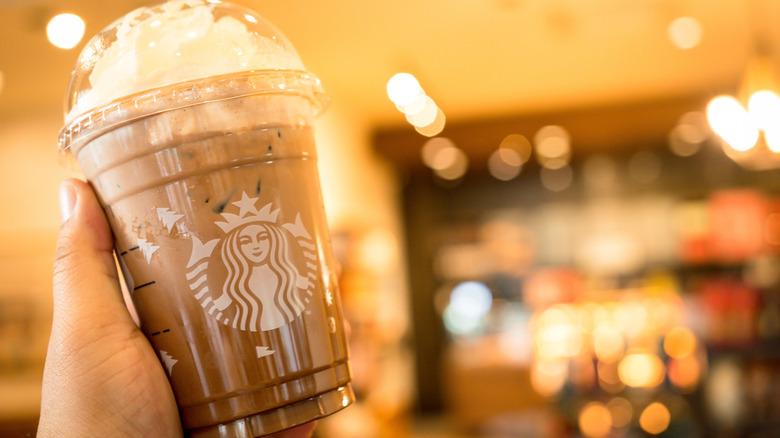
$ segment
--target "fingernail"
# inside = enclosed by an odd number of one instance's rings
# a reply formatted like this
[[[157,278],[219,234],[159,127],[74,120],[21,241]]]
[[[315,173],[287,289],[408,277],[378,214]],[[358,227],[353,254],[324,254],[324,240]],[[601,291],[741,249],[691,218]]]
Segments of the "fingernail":
[[[76,188],[71,184],[67,182],[63,182],[59,188],[59,203],[60,211],[63,223],[67,221],[72,214],[75,207],[77,196]]]

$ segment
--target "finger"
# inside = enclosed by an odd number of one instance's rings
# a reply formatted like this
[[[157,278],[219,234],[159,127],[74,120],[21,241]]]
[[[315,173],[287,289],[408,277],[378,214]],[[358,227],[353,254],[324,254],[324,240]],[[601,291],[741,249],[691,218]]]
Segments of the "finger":
[[[118,286],[118,279],[113,256],[113,238],[105,216],[96,197],[90,186],[82,181],[73,179],[63,182],[60,188],[60,205],[64,222],[61,228],[58,240],[54,270],[53,298],[54,302],[54,324],[61,322],[72,324],[85,318],[91,319],[93,323],[110,322],[119,318],[123,323],[125,318],[131,321]]]
[[[268,438],[309,438],[311,437],[316,426],[316,422],[312,422],[272,435]]]

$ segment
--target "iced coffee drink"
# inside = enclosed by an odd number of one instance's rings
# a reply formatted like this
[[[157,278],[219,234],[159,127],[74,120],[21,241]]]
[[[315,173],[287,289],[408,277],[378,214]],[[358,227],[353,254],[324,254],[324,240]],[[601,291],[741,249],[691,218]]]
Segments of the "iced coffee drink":
[[[255,13],[233,5],[198,1],[175,1],[130,13],[97,36],[84,50],[71,80],[66,126],[60,135],[60,148],[75,158],[100,199],[115,235],[116,253],[144,332],[165,366],[180,409],[183,424],[192,436],[263,436],[342,410],[354,401],[338,291],[319,184],[312,119],[322,107],[324,97],[317,78],[304,70],[294,50],[279,32]]]

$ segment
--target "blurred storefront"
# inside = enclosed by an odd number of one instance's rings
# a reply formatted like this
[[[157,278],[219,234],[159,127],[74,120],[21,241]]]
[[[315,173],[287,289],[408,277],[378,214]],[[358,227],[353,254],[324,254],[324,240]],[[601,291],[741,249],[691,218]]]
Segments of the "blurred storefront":
[[[432,140],[403,130],[379,132],[375,138],[378,149],[398,165],[406,179],[404,198],[419,397],[417,407],[423,415],[444,415],[450,428],[468,436],[505,437],[632,436],[770,437],[780,431],[780,323],[780,169],[752,170],[741,167],[725,154],[722,142],[708,127],[694,100],[681,104],[677,117],[668,116],[669,137],[645,137],[639,145],[621,145],[622,137],[588,145],[590,133],[579,126],[588,117],[602,134],[619,131],[612,114],[622,110],[642,119],[645,111],[655,114],[668,103],[650,102],[629,106],[548,115],[544,117],[491,120],[456,124]],[[578,144],[580,153],[562,153],[563,163],[550,165],[543,155],[545,132],[558,133],[560,143]],[[445,156],[447,148],[457,148],[468,164],[460,172],[429,165],[431,154]],[[524,157],[511,179],[491,167],[490,159],[504,150]]]

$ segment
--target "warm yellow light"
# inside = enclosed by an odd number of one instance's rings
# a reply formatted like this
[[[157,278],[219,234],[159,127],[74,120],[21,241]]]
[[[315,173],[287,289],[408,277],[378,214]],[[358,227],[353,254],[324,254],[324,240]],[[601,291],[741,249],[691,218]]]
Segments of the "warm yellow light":
[[[76,46],[81,40],[85,32],[85,23],[79,16],[68,13],[60,14],[52,18],[47,25],[46,31],[49,41],[57,47],[65,49],[70,49]]]
[[[767,146],[772,152],[776,153],[780,153],[780,127],[765,131],[765,138]]]
[[[436,119],[439,109],[431,98],[426,96],[425,101],[421,109],[413,113],[406,113],[406,118],[409,123],[417,127],[424,127],[432,124]]]
[[[545,188],[551,191],[558,192],[565,190],[572,184],[573,178],[573,171],[570,166],[566,165],[557,168],[553,168],[548,166],[543,167],[540,172],[540,178],[542,183]],[[552,160],[551,160],[546,163],[549,164]]]
[[[536,359],[532,365],[531,372],[531,384],[535,391],[540,394],[547,397],[555,396],[563,387],[566,381],[568,369],[568,360],[548,360],[544,359],[540,360]]]
[[[701,379],[702,375],[702,368],[698,359],[694,356],[689,356],[679,359],[670,359],[668,366],[668,376],[671,383],[676,387],[684,392],[692,391],[697,386]]]
[[[627,337],[631,338],[638,335],[646,329],[648,318],[647,310],[643,305],[638,302],[632,301],[626,301],[619,304],[615,310],[614,315],[615,320]]]
[[[423,92],[417,79],[412,75],[408,73],[398,73],[391,78],[387,84],[387,92],[388,96],[396,105],[405,106],[414,102]]]
[[[435,161],[434,173],[441,178],[447,180],[456,180],[464,176],[468,168],[468,159],[465,153],[460,149],[456,147],[452,147],[443,149],[437,153],[437,157],[433,160]]]
[[[610,400],[606,405],[610,412],[612,417],[612,424],[615,428],[619,428],[627,426],[630,424],[633,414],[633,407],[627,399],[621,397],[617,397]]]
[[[635,387],[654,387],[662,383],[665,376],[665,367],[660,358],[653,354],[649,353],[633,353],[625,356],[620,362],[618,366],[618,374],[621,381],[628,386]]]
[[[574,357],[582,350],[582,333],[575,324],[576,313],[569,305],[556,305],[541,313],[535,322],[535,346],[537,354],[542,357],[551,358]]]
[[[532,148],[530,143],[526,138],[526,137],[520,134],[509,134],[501,142],[499,146],[499,151],[510,150],[516,152],[520,159],[520,163],[516,165],[521,165],[528,161],[532,152]],[[506,160],[506,158],[501,158],[509,164],[515,164]]]
[[[437,109],[437,113],[435,118],[433,122],[428,125],[419,127],[415,125],[415,130],[419,133],[427,137],[434,137],[442,132],[446,124],[446,118],[444,114],[441,109]]]
[[[620,359],[623,355],[625,347],[625,343],[623,335],[619,327],[611,322],[602,322],[596,326],[592,334],[593,340],[593,349],[596,356],[599,360],[606,362],[614,362]]]
[[[487,163],[489,173],[495,178],[502,181],[508,181],[513,179],[519,175],[522,169],[521,165],[519,164],[520,160],[519,155],[514,150],[507,150],[503,151],[499,149],[493,152],[490,156]]]
[[[449,138],[441,137],[436,137],[426,141],[421,150],[421,157],[424,164],[432,169],[435,169],[439,167],[446,167],[446,164],[441,164],[440,160],[442,160],[444,156],[440,156],[440,151],[449,148],[455,148],[455,144]]]
[[[780,126],[780,96],[769,90],[761,90],[752,94],[748,102],[748,112],[753,118],[760,129],[767,131],[777,130]]]
[[[664,350],[670,357],[678,359],[691,355],[693,353],[696,346],[696,338],[692,331],[686,327],[675,327],[667,333],[664,339]]]
[[[652,403],[644,409],[640,416],[639,422],[641,427],[645,432],[656,435],[661,433],[667,429],[670,423],[671,415],[667,407],[661,403],[657,402]]]
[[[698,20],[692,17],[679,17],[671,22],[667,29],[668,35],[673,44],[678,48],[684,50],[694,48],[700,44],[702,36],[702,27]]]
[[[735,98],[728,96],[720,96],[713,99],[707,106],[707,119],[712,129],[725,141],[733,148],[738,151],[746,151],[752,148],[757,142],[759,135],[758,127],[749,114],[740,104]]]
[[[415,114],[423,110],[427,102],[430,98],[421,90],[415,99],[410,103],[406,105],[396,105],[397,109],[405,114]]]
[[[568,155],[569,151],[569,140],[564,137],[548,137],[536,144],[536,151],[539,156],[547,159],[562,158]]]
[[[599,402],[590,402],[582,408],[579,414],[578,422],[580,430],[584,436],[591,437],[603,437],[608,435],[611,430],[613,421],[611,412],[605,405]]]
[[[443,170],[454,166],[459,159],[461,153],[459,149],[452,144],[450,146],[441,148],[436,151],[432,158],[430,167],[435,170]]]

